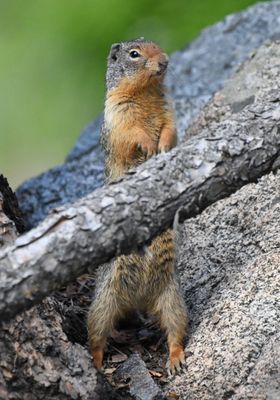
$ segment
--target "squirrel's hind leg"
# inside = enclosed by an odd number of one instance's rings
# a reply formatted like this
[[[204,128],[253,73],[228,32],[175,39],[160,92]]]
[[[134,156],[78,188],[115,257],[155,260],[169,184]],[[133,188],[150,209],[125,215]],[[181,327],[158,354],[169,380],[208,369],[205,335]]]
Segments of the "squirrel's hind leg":
[[[108,289],[98,293],[90,307],[87,321],[89,342],[90,350],[93,360],[94,365],[97,369],[101,369],[102,367],[104,351],[106,346],[106,342],[108,337],[112,332],[118,320],[123,316],[114,293],[110,293],[110,289]]]
[[[171,281],[164,290],[161,295],[157,298],[155,303],[149,312],[156,317],[160,324],[161,328],[166,332],[167,336],[169,351],[169,360],[167,364],[168,372],[175,373],[181,370],[181,365],[185,363],[184,348],[184,343],[187,327],[187,314],[186,307],[178,286],[176,282]]]

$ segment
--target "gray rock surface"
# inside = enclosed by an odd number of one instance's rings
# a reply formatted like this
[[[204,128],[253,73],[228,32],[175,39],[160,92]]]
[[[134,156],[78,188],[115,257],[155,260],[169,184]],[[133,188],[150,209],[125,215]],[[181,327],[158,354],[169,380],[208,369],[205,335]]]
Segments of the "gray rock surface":
[[[279,339],[280,321],[280,231],[279,223],[280,213],[280,174],[264,176],[259,183],[247,185],[230,197],[211,206],[199,216],[186,222],[182,227],[183,240],[180,249],[178,269],[190,314],[190,328],[186,349],[187,355],[187,372],[178,377],[168,385],[167,390],[174,390],[180,395],[180,399],[197,399],[201,400],[228,399],[237,400],[246,399],[280,399]]]
[[[125,381],[129,380],[129,391],[132,396],[137,400],[165,400],[166,398],[162,393],[160,389],[156,384],[150,375],[149,371],[148,371],[144,362],[138,354],[136,352],[130,356],[128,360],[123,363],[118,369],[117,373],[118,379],[122,379]]]
[[[100,149],[100,142],[99,138],[102,125],[103,121],[103,114],[102,114],[84,128],[76,143],[73,148],[70,152],[66,159],[66,161],[70,162],[74,160],[78,159],[93,152],[97,153]]]
[[[222,21],[206,29],[185,49],[172,55],[170,65],[170,73],[167,82],[175,102],[179,135],[183,136],[186,129],[193,118],[197,116],[201,109],[215,92],[220,89],[225,80],[229,78],[238,65],[245,61],[253,50],[259,47],[265,40],[270,39],[275,40],[280,38],[280,1],[259,3],[242,12],[228,16]]]
[[[16,192],[19,202],[21,208],[25,218],[26,228],[30,229],[35,226],[44,219],[51,210],[61,205],[73,203],[80,198],[91,192],[103,184],[103,154],[99,148],[98,151],[86,155],[79,161],[73,160],[53,168],[38,176],[30,179],[21,185]]]
[[[185,49],[172,55],[167,83],[175,103],[179,135],[182,137],[190,122],[199,112],[212,95],[232,73],[238,64],[245,60],[252,51],[267,39],[275,39],[280,37],[280,1],[260,3],[243,12],[229,16],[217,24],[203,31],[200,36]],[[30,228],[34,226],[44,218],[50,210],[60,205],[72,202],[87,194],[103,183],[103,160],[100,148],[98,144],[98,139],[102,116],[97,120],[89,125],[81,135],[67,159],[66,163],[56,167],[24,183],[17,191],[18,198],[26,219],[27,227]]]
[[[266,43],[254,52],[246,62],[240,66],[236,72],[225,83],[222,89],[216,93],[199,114],[197,118],[193,120],[186,132],[186,139],[201,133],[205,129],[210,129],[215,130],[219,123],[239,113],[246,107],[253,113],[253,111],[267,94],[271,94],[275,101],[280,97],[280,84],[279,80],[280,72],[280,66],[279,62],[280,56],[280,41],[271,42],[266,40]]]

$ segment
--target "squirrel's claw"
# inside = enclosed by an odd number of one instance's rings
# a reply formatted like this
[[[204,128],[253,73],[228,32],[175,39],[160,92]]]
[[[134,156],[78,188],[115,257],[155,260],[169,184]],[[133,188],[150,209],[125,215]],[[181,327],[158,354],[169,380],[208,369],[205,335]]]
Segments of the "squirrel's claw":
[[[161,153],[165,153],[171,150],[172,147],[169,145],[164,145],[160,143],[158,147],[158,152]]]
[[[184,351],[182,350],[178,355],[171,357],[170,358],[167,363],[166,366],[168,374],[169,377],[176,374],[176,373],[180,373],[183,369],[186,363]]]
[[[155,146],[149,146],[141,144],[138,144],[137,146],[137,150],[139,150],[143,153],[146,158],[147,159],[148,159],[157,154],[157,150]]]

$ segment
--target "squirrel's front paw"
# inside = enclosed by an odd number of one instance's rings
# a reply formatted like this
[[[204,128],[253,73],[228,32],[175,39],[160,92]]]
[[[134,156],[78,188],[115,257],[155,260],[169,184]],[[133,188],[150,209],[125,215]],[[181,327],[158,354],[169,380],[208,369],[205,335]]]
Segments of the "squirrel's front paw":
[[[165,127],[162,131],[160,137],[158,145],[158,152],[160,153],[164,153],[170,151],[176,144],[176,135],[175,130],[167,127]]]
[[[148,142],[142,143],[137,145],[137,149],[141,151],[147,159],[157,154],[157,146],[154,142],[150,141],[152,142]]]
[[[161,153],[165,153],[169,151],[170,151],[173,146],[168,143],[159,143],[158,148],[158,152]]]

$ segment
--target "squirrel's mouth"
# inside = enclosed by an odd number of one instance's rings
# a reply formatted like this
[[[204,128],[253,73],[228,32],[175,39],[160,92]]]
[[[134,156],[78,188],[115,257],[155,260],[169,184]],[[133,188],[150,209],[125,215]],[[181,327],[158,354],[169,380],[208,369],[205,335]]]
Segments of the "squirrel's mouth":
[[[166,70],[168,65],[168,61],[164,61],[166,62],[159,62],[158,65],[159,68],[157,72],[156,71],[156,75],[162,75]]]

